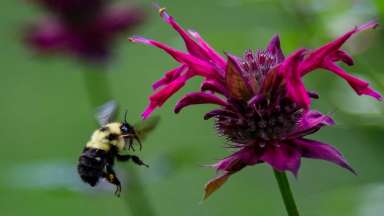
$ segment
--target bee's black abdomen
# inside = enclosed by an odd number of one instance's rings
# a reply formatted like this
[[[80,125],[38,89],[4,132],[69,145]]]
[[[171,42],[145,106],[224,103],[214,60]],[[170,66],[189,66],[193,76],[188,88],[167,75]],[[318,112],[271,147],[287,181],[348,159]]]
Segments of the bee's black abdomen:
[[[91,185],[91,186],[95,186],[100,178],[103,177],[104,171],[105,166],[107,162],[107,152],[103,150],[97,149],[89,148],[85,147],[79,159],[79,162],[77,167],[79,175],[83,181]]]

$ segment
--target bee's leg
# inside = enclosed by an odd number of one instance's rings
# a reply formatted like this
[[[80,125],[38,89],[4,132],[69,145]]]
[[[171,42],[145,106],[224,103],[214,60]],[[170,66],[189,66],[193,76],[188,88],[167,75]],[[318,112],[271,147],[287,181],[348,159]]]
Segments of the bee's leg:
[[[131,154],[131,159],[135,164],[139,165],[143,165],[147,167],[149,167],[149,165],[145,164],[138,156],[132,155]]]
[[[119,161],[127,161],[131,160],[138,165],[143,165],[147,167],[150,167],[142,161],[138,156],[132,155],[116,155],[116,159]]]
[[[110,183],[116,186],[116,189],[114,193],[117,197],[119,197],[121,192],[121,184],[117,177],[115,177],[117,176],[111,173],[104,173],[104,178]]]
[[[128,150],[133,149],[131,150],[135,151],[133,144],[133,137],[130,137],[129,140]]]
[[[121,184],[114,171],[112,167],[113,166],[107,165],[106,168],[106,172],[104,177],[107,181],[116,186],[115,195],[119,197],[121,192]]]
[[[142,149],[142,145],[141,141],[136,133],[134,135],[134,139],[136,139],[139,144],[140,150],[141,151]]]
[[[117,154],[116,157],[117,160],[120,161],[124,162],[125,161],[129,161],[131,159],[131,155],[121,155]]]

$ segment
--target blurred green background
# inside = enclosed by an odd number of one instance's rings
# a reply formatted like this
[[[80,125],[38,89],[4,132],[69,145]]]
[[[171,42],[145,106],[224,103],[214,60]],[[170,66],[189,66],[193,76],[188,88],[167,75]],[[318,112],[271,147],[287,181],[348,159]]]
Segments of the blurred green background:
[[[8,216],[25,215],[117,215],[131,215],[123,197],[119,199],[113,196],[113,187],[104,183],[93,189],[81,182],[76,173],[77,158],[94,129],[93,109],[89,103],[84,81],[84,68],[72,60],[60,58],[36,58],[22,45],[20,33],[25,23],[41,15],[41,11],[21,1],[3,1],[0,8],[0,62],[1,67],[0,90],[1,147],[0,152],[0,215]],[[145,142],[143,151],[138,154],[151,165],[151,169],[137,168],[151,204],[157,215],[210,215],[257,215],[280,216],[286,214],[270,167],[263,165],[248,168],[233,176],[227,184],[203,204],[199,204],[205,182],[215,175],[215,171],[202,166],[222,158],[229,154],[223,147],[224,141],[216,136],[211,122],[202,120],[203,113],[212,107],[206,106],[191,107],[178,115],[172,113],[174,103],[184,93],[198,88],[200,80],[194,79],[156,113],[163,117],[160,126]],[[331,128],[326,128],[312,137],[337,146],[358,172],[357,177],[327,162],[304,159],[298,179],[290,178],[294,193],[303,216],[384,216],[384,151],[383,138],[384,126],[383,105],[366,97],[359,97],[341,80],[330,74],[320,71],[305,78],[307,86],[320,93],[320,100],[313,105],[324,113],[333,112],[338,125]],[[274,33],[280,33],[283,50],[287,54],[300,47],[316,48],[354,26],[375,18],[384,24],[384,0],[314,0],[310,1],[262,0],[213,0],[177,1],[165,0],[160,2],[184,27],[196,30],[219,51],[228,51],[239,56],[247,48],[263,48]],[[115,51],[116,57],[107,69],[107,77],[112,86],[113,94],[123,108],[128,108],[131,123],[137,121],[147,102],[147,97],[151,92],[151,83],[161,77],[162,73],[177,64],[158,49],[128,43],[128,34],[122,37]],[[384,93],[383,55],[384,32],[381,27],[376,30],[362,33],[350,40],[344,48],[351,52],[357,64],[347,70],[368,80],[377,89]],[[151,10],[149,2],[143,2],[148,8],[150,16],[147,23],[137,29],[134,34],[157,39],[182,50],[184,44],[174,31],[162,22],[155,10]],[[124,176],[128,166],[119,164],[117,170],[119,176]]]

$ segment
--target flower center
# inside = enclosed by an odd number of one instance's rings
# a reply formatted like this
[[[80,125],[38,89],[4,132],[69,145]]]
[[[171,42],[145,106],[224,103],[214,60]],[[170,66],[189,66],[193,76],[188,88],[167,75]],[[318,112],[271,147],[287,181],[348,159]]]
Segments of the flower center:
[[[279,63],[277,58],[268,51],[266,50],[258,49],[254,52],[250,49],[249,49],[244,53],[241,64],[242,68],[245,73],[244,76],[249,80],[254,81],[260,86],[264,80],[265,76],[266,76],[270,69]]]
[[[276,105],[271,104],[266,100],[265,100],[253,105],[241,104],[236,104],[238,110],[235,112],[229,110],[225,110],[229,114],[223,114],[215,117],[216,119],[216,127],[220,135],[224,136],[230,142],[238,144],[256,144],[262,147],[268,144],[278,143],[278,141],[284,139],[295,127],[297,123],[302,116],[302,110],[294,103],[287,99],[283,99]]]

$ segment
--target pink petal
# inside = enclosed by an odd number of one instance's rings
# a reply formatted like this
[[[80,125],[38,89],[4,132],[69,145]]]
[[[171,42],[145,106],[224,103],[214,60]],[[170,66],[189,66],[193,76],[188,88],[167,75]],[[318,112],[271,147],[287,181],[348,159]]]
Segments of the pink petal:
[[[209,91],[219,93],[223,95],[225,95],[227,91],[223,85],[216,80],[210,79],[206,80],[204,80],[201,85],[200,90],[203,91]]]
[[[210,166],[213,167],[219,171],[225,171],[231,173],[237,172],[243,168],[248,165],[253,165],[260,162],[259,158],[260,154],[261,153],[257,152],[255,148],[251,147],[243,147],[238,151],[220,161],[215,164],[214,164]]]
[[[331,60],[335,62],[340,61],[341,61],[348,65],[348,66],[352,66],[354,63],[354,62],[351,56],[346,52],[342,50],[339,50],[337,51],[331,55]]]
[[[149,97],[150,103],[142,114],[142,116],[144,119],[148,118],[155,108],[161,107],[165,101],[185,85],[185,83],[188,78],[189,77],[181,76],[169,84],[158,91],[153,95]]]
[[[150,104],[146,107],[144,111],[141,115],[143,119],[145,119],[149,118],[152,113],[154,110],[154,109],[158,107],[159,106],[155,103],[151,101],[150,100]]]
[[[374,20],[372,20],[368,22],[357,27],[357,32],[363,31],[371,29],[374,29],[380,25]]]
[[[180,76],[182,72],[186,69],[186,65],[182,65],[180,66],[175,68],[165,73],[165,76],[159,80],[154,83],[153,83],[152,87],[154,91],[155,90],[164,85],[166,85],[173,81]]]
[[[348,65],[353,65],[352,57],[345,52],[339,48],[354,34],[364,30],[375,28],[377,26],[377,22],[372,21],[365,24],[355,28],[351,31],[348,32],[337,39],[315,50],[311,51],[309,55],[300,63],[299,70],[301,75],[303,76],[311,71],[319,68],[323,68],[328,70],[336,74],[346,80],[355,91],[360,95],[368,95],[380,100],[384,99],[378,92],[370,88],[368,82],[357,78],[351,75],[344,71],[341,67],[338,66],[333,62],[341,60]]]
[[[128,39],[132,42],[146,44],[148,45],[155,46],[163,50],[173,57],[175,60],[181,63],[188,65],[188,67],[200,75],[209,78],[215,78],[219,77],[220,79],[220,76],[213,66],[209,63],[194,56],[174,49],[166,45],[153,40],[148,39],[141,37],[132,37]]]
[[[279,36],[278,35],[274,35],[276,36],[273,36],[267,47],[267,50],[271,53],[276,57],[277,57],[278,62],[282,62],[284,59],[284,55],[281,49]]]
[[[197,43],[193,39],[174,19],[173,17],[168,14],[164,8],[159,8],[159,12],[164,21],[170,25],[176,30],[183,39],[189,53],[196,57],[207,60],[211,60],[207,54],[203,48]]]
[[[373,89],[369,87],[368,87],[364,89],[360,89],[359,92],[360,94],[364,95],[368,95],[372,97],[377,99],[378,100],[382,101],[383,100],[383,96],[377,91],[376,91]]]
[[[187,48],[188,52],[197,57],[208,61],[212,61],[218,65],[219,67],[224,68],[225,64],[225,60],[202,39],[198,34],[199,33],[189,31],[189,32],[185,31],[174,19],[173,17],[168,14],[164,8],[159,8],[159,12],[164,21],[170,25],[176,30],[183,39]],[[188,34],[189,33],[198,40],[198,43]]]
[[[214,95],[200,92],[196,92],[198,93],[190,93],[186,95],[180,100],[178,101],[174,110],[175,113],[179,113],[181,110],[182,109],[187,106],[199,104],[215,104],[223,106],[227,106],[228,105],[227,102],[226,102],[220,98]]]
[[[299,168],[300,168],[300,159],[301,155],[299,151],[292,147],[286,144],[281,144],[277,146],[268,146],[263,154],[260,159],[261,160],[269,164],[275,169],[282,172],[288,170],[292,172],[295,176],[297,176]]]
[[[358,27],[356,27],[352,30],[346,33],[335,40],[317,49],[312,51],[306,59],[305,59],[300,67],[300,72],[304,75],[309,72],[319,67],[319,66],[324,59],[325,58],[329,55],[339,50],[342,45],[354,34],[365,30],[372,29],[378,26],[378,25],[375,21],[371,21]]]
[[[348,82],[348,83],[355,91],[358,95],[368,95],[378,100],[382,100],[383,98],[380,93],[376,91],[369,87],[369,83],[356,77],[349,74],[340,67],[334,63],[329,60],[325,60],[322,65],[322,68],[326,69],[336,74],[341,77]]]
[[[335,124],[333,120],[330,116],[324,115],[319,112],[315,111],[309,111],[304,114],[304,115],[300,121],[299,121],[297,126],[295,130],[289,135],[288,136],[289,139],[294,138],[300,137],[311,134],[317,131],[321,128],[325,126],[330,126]]]
[[[301,107],[308,109],[311,103],[310,98],[307,92],[301,79],[300,71],[298,69],[299,64],[302,59],[303,55],[306,50],[304,49],[299,49],[289,56],[284,60],[279,67],[280,73],[284,76],[286,83],[287,92],[289,97]]]
[[[356,174],[356,173],[339,151],[335,148],[330,145],[322,143],[318,141],[306,139],[295,139],[294,142],[300,150],[303,157],[318,159],[329,161],[338,165],[346,169],[347,169],[353,173]]]
[[[223,173],[212,179],[205,185],[205,192],[204,199],[205,199],[220,188],[228,179],[231,175],[237,172],[243,168],[248,165],[253,165],[262,162],[258,159],[259,155],[254,148],[250,147],[245,147],[230,156],[211,166],[215,168]]]
[[[193,31],[189,30],[188,32],[195,38],[196,38],[199,43],[203,48],[212,60],[220,67],[224,69],[225,69],[226,62],[224,58],[215,51],[204,39],[200,36],[198,32]]]

